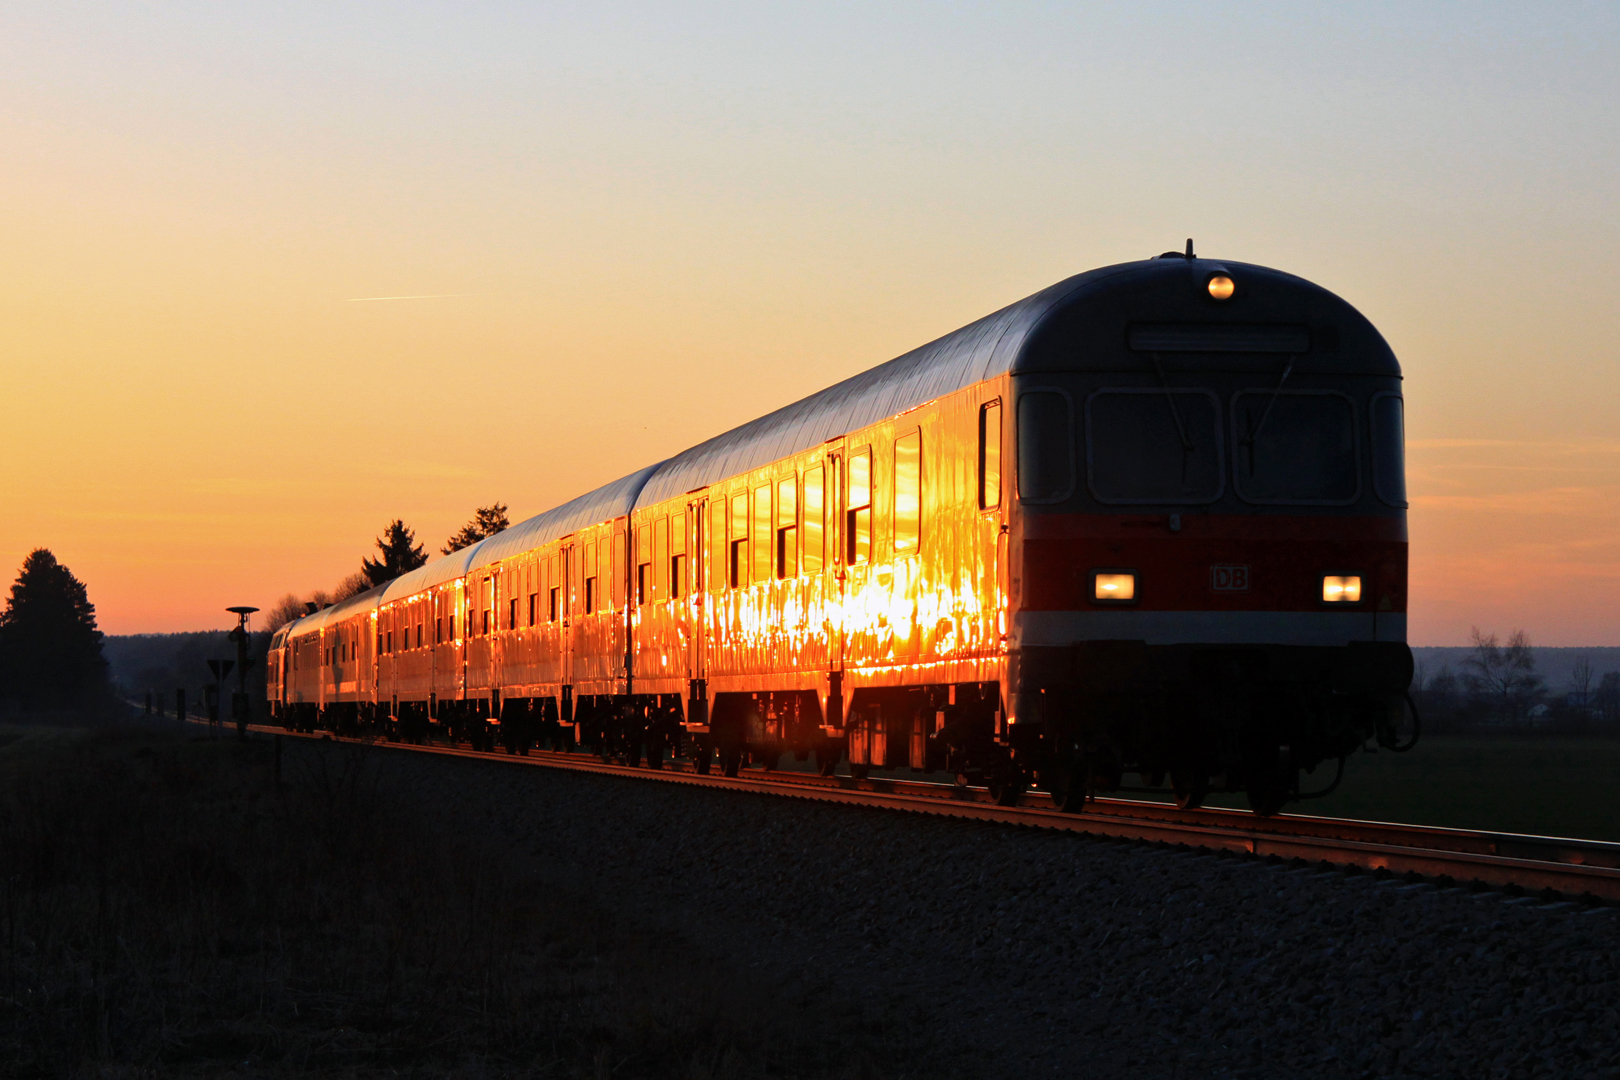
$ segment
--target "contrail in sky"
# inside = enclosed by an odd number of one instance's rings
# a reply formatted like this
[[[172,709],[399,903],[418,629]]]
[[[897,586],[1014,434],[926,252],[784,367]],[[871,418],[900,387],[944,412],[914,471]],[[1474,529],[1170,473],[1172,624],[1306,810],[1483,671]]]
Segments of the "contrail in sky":
[[[439,298],[461,297],[470,296],[474,294],[421,294],[419,295],[393,296],[386,296],[355,298],[347,299],[343,301],[347,303],[354,302],[396,300]]]

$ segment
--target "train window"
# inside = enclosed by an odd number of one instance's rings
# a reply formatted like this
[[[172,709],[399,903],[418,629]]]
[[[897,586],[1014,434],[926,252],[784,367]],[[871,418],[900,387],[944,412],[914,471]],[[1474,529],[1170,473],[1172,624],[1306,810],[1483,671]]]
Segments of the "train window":
[[[1215,501],[1224,491],[1224,462],[1218,399],[1210,391],[1198,389],[1116,388],[1096,391],[1086,402],[1086,431],[1088,486],[1099,502],[1114,504],[1194,504]]]
[[[685,576],[686,572],[686,550],[688,519],[686,512],[682,511],[671,516],[670,539],[669,584],[669,594],[671,599],[680,599],[686,592]]]
[[[537,623],[538,600],[538,593],[532,592],[528,595],[528,618],[527,625],[532,627]]]
[[[423,623],[419,621],[416,625],[416,645],[419,649],[423,644]]]
[[[920,431],[915,431],[896,439],[894,446],[894,499],[893,503],[894,525],[894,553],[898,557],[917,553],[920,546],[921,487]]]
[[[992,509],[1000,506],[1001,472],[1000,460],[1002,427],[1000,400],[981,406],[979,421],[979,505],[981,509]]]
[[[1248,502],[1275,504],[1348,504],[1360,494],[1354,409],[1349,397],[1334,391],[1276,391],[1264,388],[1235,394],[1232,404],[1236,461],[1234,469],[1237,493]]]
[[[1074,485],[1072,419],[1072,403],[1067,393],[1057,389],[1035,389],[1020,393],[1017,404],[1018,470],[1018,493],[1023,502],[1048,503],[1064,501],[1072,494]]]
[[[436,618],[435,631],[435,643],[439,643],[443,641],[443,616]]]
[[[636,529],[636,566],[635,589],[637,606],[649,603],[651,599],[652,530],[650,526],[642,525]]]
[[[605,537],[601,542],[601,576],[607,580],[602,587],[602,601],[605,610],[617,610],[624,602],[624,588],[627,577],[626,568],[627,533],[616,530],[611,539]]]
[[[549,621],[554,623],[558,621],[559,615],[560,588],[556,587],[549,588],[548,609]]]
[[[669,519],[662,515],[655,520],[653,528],[652,589],[655,602],[666,600],[668,596]]]
[[[386,652],[391,654],[394,650],[393,645],[394,634],[391,630],[387,632],[387,645]]]
[[[748,569],[747,562],[748,497],[745,490],[730,497],[730,540],[728,566],[728,584],[734,589],[746,586]]]
[[[729,586],[730,580],[727,570],[727,504],[725,498],[718,498],[710,503],[709,540],[709,565],[706,580],[711,591],[718,592]]]
[[[872,451],[868,448],[849,457],[847,466],[846,545],[846,561],[851,565],[870,561],[872,550],[871,487],[872,479]]]
[[[1374,395],[1372,402],[1372,436],[1375,491],[1381,500],[1392,506],[1403,508],[1407,506],[1404,460],[1404,405],[1402,397],[1398,393],[1387,392]]]
[[[594,612],[599,595],[598,590],[598,567],[599,555],[597,546],[592,542],[584,546],[584,614],[590,614]]]
[[[783,579],[796,577],[799,571],[797,487],[796,476],[788,476],[777,483],[776,550],[776,576]]]
[[[518,609],[518,597],[513,597],[509,599],[508,624],[506,629],[511,630],[517,629]]]
[[[809,574],[822,570],[824,554],[824,469],[818,466],[805,471],[804,478],[803,536],[801,541],[803,570]]]
[[[765,582],[772,578],[773,522],[771,511],[772,505],[772,490],[770,485],[764,485],[755,489],[752,525],[751,547],[752,553],[752,581]]]

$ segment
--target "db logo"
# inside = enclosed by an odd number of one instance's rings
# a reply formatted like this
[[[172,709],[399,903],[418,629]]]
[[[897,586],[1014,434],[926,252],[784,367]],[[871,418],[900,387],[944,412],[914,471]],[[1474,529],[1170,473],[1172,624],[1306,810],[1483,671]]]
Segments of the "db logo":
[[[1213,591],[1247,591],[1249,587],[1249,567],[1244,565],[1213,565],[1211,569],[1211,586]]]

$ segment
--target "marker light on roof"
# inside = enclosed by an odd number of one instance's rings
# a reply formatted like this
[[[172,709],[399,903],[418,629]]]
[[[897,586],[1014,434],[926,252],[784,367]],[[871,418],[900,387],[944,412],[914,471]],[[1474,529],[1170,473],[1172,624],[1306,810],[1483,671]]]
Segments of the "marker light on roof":
[[[1222,301],[1230,299],[1235,290],[1235,285],[1232,279],[1224,274],[1215,274],[1207,281],[1207,288],[1210,296],[1215,300]]]

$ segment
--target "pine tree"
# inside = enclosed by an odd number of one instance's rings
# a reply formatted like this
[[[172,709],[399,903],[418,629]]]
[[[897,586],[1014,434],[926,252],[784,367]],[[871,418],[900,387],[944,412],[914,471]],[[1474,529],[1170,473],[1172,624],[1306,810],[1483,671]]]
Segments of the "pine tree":
[[[424,547],[414,543],[414,532],[397,519],[388,525],[383,534],[375,542],[382,555],[381,560],[363,559],[362,570],[373,586],[381,585],[409,571],[424,565],[427,560]]]
[[[16,700],[25,710],[97,705],[107,692],[107,666],[102,654],[102,633],[97,629],[94,606],[88,599],[86,587],[46,549],[40,547],[27,556],[0,619],[0,696]]]
[[[490,506],[478,508],[473,519],[450,538],[441,550],[443,554],[447,555],[511,527],[507,514],[508,508],[506,504],[496,503]]]

